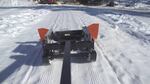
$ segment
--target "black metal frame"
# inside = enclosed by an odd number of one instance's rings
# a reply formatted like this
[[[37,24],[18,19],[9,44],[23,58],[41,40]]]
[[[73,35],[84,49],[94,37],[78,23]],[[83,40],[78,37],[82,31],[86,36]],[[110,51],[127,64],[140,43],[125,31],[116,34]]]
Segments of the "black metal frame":
[[[64,31],[60,31],[49,33],[48,34],[46,37],[45,41],[43,43],[43,62],[48,63],[49,63],[49,59],[52,60],[55,58],[60,58],[64,57],[65,43],[66,41],[70,41],[71,45],[70,46],[70,51],[75,51],[78,53],[70,53],[70,56],[74,58],[84,59],[84,60],[88,62],[95,61],[96,61],[96,51],[94,49],[94,41],[91,37],[88,31],[87,32],[87,28],[82,29],[84,30],[76,30]],[[53,41],[54,42],[49,42],[49,41]]]

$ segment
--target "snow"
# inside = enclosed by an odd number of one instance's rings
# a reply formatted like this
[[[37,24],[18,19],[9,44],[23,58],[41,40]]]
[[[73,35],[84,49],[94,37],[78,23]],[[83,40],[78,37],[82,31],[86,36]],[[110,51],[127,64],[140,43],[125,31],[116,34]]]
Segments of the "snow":
[[[150,7],[150,0],[117,0],[118,4],[119,3],[117,7],[124,7],[122,8],[126,7],[124,8],[129,7],[135,9],[144,9],[142,8],[147,9],[149,9]]]
[[[37,11],[35,10],[27,9],[29,10],[21,11],[21,13],[12,15],[4,16],[5,17],[0,17],[0,35],[3,36],[1,35],[6,35],[10,36],[10,35],[14,37],[15,35],[19,33],[25,29],[25,26],[38,22],[40,20],[39,17],[43,17],[42,16],[47,14],[49,12],[47,11],[42,9]]]
[[[150,47],[150,15],[149,10],[142,10],[124,9],[116,8],[81,6],[74,6],[69,5],[65,6],[42,6],[19,8],[11,8],[3,9],[5,8],[0,8],[0,44],[0,63],[0,84],[11,84],[9,83],[17,84],[60,84],[61,71],[62,67],[62,60],[53,60],[52,64],[48,66],[43,66],[41,58],[42,56],[42,49],[37,32],[37,28],[47,28],[54,31],[73,30],[78,29],[82,29],[83,26],[89,25],[93,23],[99,23],[100,25],[99,36],[95,43],[95,49],[97,53],[97,58],[96,62],[88,63],[78,63],[72,62],[71,66],[72,84],[147,84],[150,82],[149,77],[150,79],[150,51],[149,53]]]
[[[0,7],[10,7],[15,6],[13,7],[20,6],[30,6],[34,5],[34,4],[33,0],[0,0]]]
[[[109,19],[113,21],[111,22],[115,22],[112,24],[114,24],[116,28],[120,28],[126,31],[127,33],[132,34],[132,35],[137,37],[138,38],[139,38],[150,41],[150,24],[147,23],[139,20],[137,19],[136,18],[136,17],[130,15],[124,14],[105,14],[106,17],[111,18]]]

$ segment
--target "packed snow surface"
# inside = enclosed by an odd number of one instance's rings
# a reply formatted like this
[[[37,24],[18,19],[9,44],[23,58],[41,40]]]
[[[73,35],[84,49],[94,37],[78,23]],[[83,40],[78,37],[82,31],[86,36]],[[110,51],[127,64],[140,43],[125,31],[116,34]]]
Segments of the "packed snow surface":
[[[45,66],[42,65],[42,53],[43,53],[41,44],[39,41],[37,30],[39,28],[47,28],[53,31],[73,30],[82,29],[83,26],[87,26],[93,23],[100,23],[99,37],[95,42],[95,49],[97,53],[97,58],[96,62],[86,63],[79,63],[71,62],[71,68],[72,84],[149,84],[150,80],[150,26],[150,10],[123,10],[118,8],[96,7],[90,7],[66,6],[39,6],[26,8],[28,7],[6,8],[0,8],[0,44],[0,83],[3,84],[60,84],[61,71],[62,67],[62,60],[54,59],[51,65]]]
[[[30,6],[34,4],[33,1],[34,0],[0,0],[0,7],[8,6],[12,7],[13,6]]]

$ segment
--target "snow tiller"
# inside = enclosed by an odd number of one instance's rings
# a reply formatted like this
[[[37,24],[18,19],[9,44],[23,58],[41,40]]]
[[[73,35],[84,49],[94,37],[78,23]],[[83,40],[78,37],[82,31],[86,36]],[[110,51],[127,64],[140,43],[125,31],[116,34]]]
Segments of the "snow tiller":
[[[83,29],[81,30],[77,30],[61,31],[57,31],[55,32],[47,30],[49,29],[42,28],[38,29],[39,34],[41,39],[40,39],[42,43],[43,47],[43,64],[49,64],[50,60],[52,60],[58,58],[63,58],[63,64],[60,84],[71,84],[71,68],[70,62],[73,62],[73,60],[81,60],[75,62],[89,62],[96,61],[96,55],[97,55],[95,50],[94,49],[94,42],[97,38],[98,34],[99,24],[93,24],[87,27],[83,27]]]
[[[47,30],[49,29],[42,28],[38,29],[38,30],[40,37],[41,42],[42,40],[43,50],[43,63],[45,64],[49,64],[49,61],[54,59],[57,58],[62,58],[66,56],[64,55],[69,55],[71,58],[76,59],[77,59],[89,62],[96,61],[96,51],[94,49],[94,39],[95,41],[98,35],[98,32],[99,24],[93,24],[87,27],[83,27],[83,29],[82,30],[78,30],[62,31],[58,31],[54,32]]]

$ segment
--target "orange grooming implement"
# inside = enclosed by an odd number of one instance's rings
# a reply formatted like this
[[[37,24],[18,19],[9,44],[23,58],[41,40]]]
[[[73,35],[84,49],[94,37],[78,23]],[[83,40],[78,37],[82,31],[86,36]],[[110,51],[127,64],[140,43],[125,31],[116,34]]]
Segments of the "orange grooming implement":
[[[96,40],[98,36],[99,26],[99,24],[97,23],[93,23],[95,24],[92,24],[88,26],[88,30],[90,34],[94,41],[95,40]]]
[[[40,41],[44,41],[45,40],[45,36],[46,34],[49,30],[45,28],[39,28],[38,31],[40,37]]]
[[[93,23],[95,24],[92,24],[87,27],[90,34],[93,40],[96,40],[98,36],[99,26],[99,24],[97,23]],[[45,36],[46,34],[49,30],[45,28],[39,28],[38,31],[40,37],[40,41],[44,41],[45,40]]]

